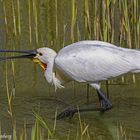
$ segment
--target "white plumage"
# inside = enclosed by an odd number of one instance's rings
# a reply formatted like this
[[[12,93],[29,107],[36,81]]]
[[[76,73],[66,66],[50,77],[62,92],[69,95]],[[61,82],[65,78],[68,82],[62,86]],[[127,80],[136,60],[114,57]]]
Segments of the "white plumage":
[[[100,41],[82,41],[75,43],[65,47],[59,51],[55,58],[55,63],[56,67],[74,80],[80,82],[96,83],[102,80],[106,80],[115,77],[125,74],[129,72],[135,72],[140,70],[140,51],[118,47],[109,43],[104,42]]]

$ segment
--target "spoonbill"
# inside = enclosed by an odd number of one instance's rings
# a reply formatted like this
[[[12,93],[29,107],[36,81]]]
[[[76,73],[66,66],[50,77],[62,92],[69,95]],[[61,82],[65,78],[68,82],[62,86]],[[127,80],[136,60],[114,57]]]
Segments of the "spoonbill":
[[[82,41],[74,43],[63,48],[57,53],[53,49],[45,47],[44,48],[40,48],[36,50],[26,50],[22,51],[14,50],[16,51],[10,50],[0,50],[0,52],[6,52],[25,53],[24,55],[8,57],[0,57],[0,60],[12,59],[17,58],[32,58],[34,62],[40,65],[44,71],[44,75],[48,83],[54,85],[55,89],[60,88],[64,88],[64,84],[70,81],[76,81],[82,83],[87,83],[96,90],[99,98],[100,107],[91,109],[85,109],[69,108],[64,111],[57,116],[57,119],[60,119],[64,117],[72,117],[76,112],[89,111],[106,111],[112,108],[112,104],[110,100],[106,97],[103,91],[101,90],[100,81],[107,80],[123,75],[127,73],[136,73],[140,72],[140,51],[135,49],[131,49],[119,47],[109,43],[101,41],[92,41],[86,40],[88,41]]]

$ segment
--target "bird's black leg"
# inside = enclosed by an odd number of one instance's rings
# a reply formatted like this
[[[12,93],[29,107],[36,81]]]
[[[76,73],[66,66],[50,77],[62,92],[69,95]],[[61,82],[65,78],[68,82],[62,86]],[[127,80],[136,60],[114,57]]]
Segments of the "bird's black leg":
[[[57,115],[57,118],[58,120],[66,117],[72,118],[73,117],[75,113],[80,112],[94,111],[98,111],[103,112],[108,110],[112,108],[112,103],[109,101],[101,90],[97,90],[98,95],[100,103],[101,106],[98,108],[83,109],[73,108],[69,108],[65,110],[64,111]]]
[[[68,118],[72,118],[77,111],[78,113],[78,109],[74,108],[69,108],[65,110],[64,111],[57,115],[56,119],[59,120],[63,118],[70,117]]]
[[[83,109],[73,108],[69,108],[65,110],[59,114],[57,115],[56,119],[59,120],[67,117],[72,118],[73,117],[75,113],[80,112],[78,113],[83,112],[96,111],[101,111],[99,112],[105,111],[105,109],[100,107],[101,108],[92,108],[86,109],[88,108]],[[109,110],[108,108],[107,110]]]
[[[107,98],[101,90],[97,90],[98,95],[100,103],[100,107],[103,109],[100,111],[105,111],[111,109],[112,108],[112,104]]]

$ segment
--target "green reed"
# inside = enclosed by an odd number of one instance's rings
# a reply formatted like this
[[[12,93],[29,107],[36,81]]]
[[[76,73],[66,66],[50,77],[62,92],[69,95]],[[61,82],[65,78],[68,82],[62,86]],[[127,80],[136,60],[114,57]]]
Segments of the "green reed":
[[[28,5],[29,9],[28,7],[29,12],[28,10],[29,22],[29,41],[31,45],[32,41],[32,26],[31,13],[31,1],[30,0],[28,1]]]
[[[43,119],[40,115],[35,112],[33,112],[33,113],[35,117],[35,121],[33,125],[32,126],[31,130],[30,134],[31,132],[31,137],[29,138],[30,135],[27,135],[27,130],[26,132],[27,126],[27,125],[25,122],[23,128],[19,133],[19,135],[17,135],[17,131],[16,124],[14,124],[13,129],[13,140],[18,140],[16,139],[24,140],[28,139],[35,140],[45,140],[46,138],[49,139],[59,139],[59,137],[63,138],[64,140],[64,137],[68,139],[70,139],[71,136],[75,136],[71,133],[71,130],[69,130],[67,134],[64,135],[66,136],[59,136],[58,131],[56,129],[56,119],[54,119],[54,124],[53,128],[50,128],[50,126],[47,122],[47,121]],[[90,139],[89,128],[89,124],[87,124],[81,119],[80,114],[79,112],[78,114],[78,123],[77,121],[78,126],[75,138],[73,139],[78,140],[76,139],[81,140],[90,140],[91,138]],[[57,112],[57,111],[56,111],[55,116],[56,118]]]
[[[77,41],[80,41],[81,39],[80,31],[78,22],[77,25]]]
[[[126,32],[127,38],[127,44],[129,48],[132,48],[132,43],[131,34],[131,30],[130,21],[128,13],[129,8],[128,10],[128,7],[127,0],[123,0],[125,1],[122,1],[122,7],[124,15],[123,17],[124,23],[124,27]]]
[[[6,80],[6,91],[8,103],[8,109],[7,110],[10,116],[12,117],[13,116],[12,105],[12,96],[13,98],[12,93],[10,93],[9,89],[8,78],[8,74],[7,70],[8,72],[7,63],[6,61],[6,68],[5,66],[6,72],[5,78]]]
[[[20,36],[21,33],[21,22],[20,9],[20,0],[17,0],[17,11],[18,17],[17,15],[18,19],[18,32]]]
[[[108,41],[108,34],[110,23],[110,21],[108,21],[108,13],[109,15],[108,11],[109,3],[108,5],[108,0],[106,1],[102,1],[102,19],[103,17],[102,22],[102,28],[103,32],[102,30],[103,34],[102,32],[103,36],[103,40],[105,41]]]
[[[65,38],[66,34],[66,30],[67,24],[65,24],[63,28],[63,36],[64,34],[63,41],[63,45],[61,46],[65,47],[65,40],[66,36]]]
[[[131,131],[127,132],[128,131],[125,126],[124,124],[120,123],[118,123],[117,130],[117,139],[119,140],[123,140],[121,139],[126,140],[132,140],[133,139]]]
[[[13,129],[13,134],[12,136],[13,140],[28,140],[26,139],[34,140],[38,140],[55,139],[66,139],[71,140],[69,139],[78,140],[97,140],[98,138],[96,134],[92,135],[92,137],[91,138],[90,129],[90,124],[86,123],[81,117],[80,113],[78,111],[77,120],[77,128],[75,133],[73,135],[73,132],[70,128],[64,136],[59,136],[59,131],[57,130],[53,131],[53,129],[50,124],[46,123],[48,122],[38,114],[34,112],[35,120],[32,126],[31,127],[31,131],[29,132],[27,132],[28,125],[27,125],[25,121],[23,128],[24,129],[20,129],[20,131],[16,131],[18,130],[15,122]],[[118,123],[116,127],[116,135],[113,137],[116,137],[116,140],[131,140],[133,139],[131,130],[126,129],[126,126],[122,123]],[[95,133],[93,131],[92,129],[92,133]],[[19,135],[16,133],[19,132]],[[55,122],[54,124],[56,125]],[[1,133],[1,128],[0,131]],[[59,127],[58,125],[57,127]],[[27,134],[28,133],[28,136]]]
[[[5,24],[5,28],[7,35],[8,33],[8,27],[7,16],[6,11],[5,4],[4,0],[1,0],[1,2],[3,6],[4,18]]]
[[[55,6],[56,14],[55,12],[56,18],[56,22],[55,20],[56,24],[55,22],[56,26],[55,29],[56,27],[55,33],[56,31],[56,41],[58,37],[58,3],[57,5],[58,1],[59,0],[55,0]],[[64,32],[65,30],[65,25],[64,27]]]
[[[132,1],[129,4],[127,0],[122,1],[120,0],[119,1],[113,0],[100,1],[94,0],[92,2],[88,0],[84,0],[83,6],[84,8],[83,13],[83,17],[79,17],[77,15],[78,9],[77,11],[78,4],[75,0],[71,0],[71,5],[69,10],[67,11],[71,11],[71,17],[69,17],[70,24],[71,28],[70,33],[70,38],[71,42],[76,42],[74,41],[80,40],[78,38],[84,39],[80,37],[76,38],[76,34],[77,34],[81,33],[81,30],[79,24],[81,24],[79,21],[79,18],[84,18],[83,22],[82,20],[85,30],[84,34],[82,31],[82,35],[87,36],[85,39],[98,39],[114,43],[114,42],[118,42],[116,35],[120,34],[120,42],[124,47],[124,43],[130,48],[132,48],[132,33],[134,33],[135,43],[135,48],[138,48],[140,40],[138,36],[139,36],[139,30],[140,23],[138,11],[138,4],[139,4],[138,0]],[[37,0],[33,1],[28,1],[28,11],[29,20],[28,18],[29,26],[29,36],[30,44],[32,41],[32,34],[33,30],[35,30],[35,34],[36,44],[39,44],[39,37],[41,33],[39,32],[40,28],[39,25],[40,15],[39,10],[38,12],[40,2]],[[27,12],[27,11],[20,11],[21,5],[20,6],[20,1],[18,0],[16,2],[12,0],[12,7],[13,23],[14,33],[17,34],[17,28],[20,35],[21,31],[21,15],[23,15],[23,12]],[[52,30],[55,30],[55,40],[59,39],[58,34],[58,30],[60,22],[58,15],[61,11],[65,13],[65,11],[63,11],[68,9],[63,8],[60,12],[59,4],[57,0],[55,0],[54,9],[55,16],[51,17],[55,23],[55,28]],[[49,14],[51,14],[49,5],[50,7],[50,1],[46,0],[45,5],[47,6],[44,8],[48,9],[46,15],[47,20],[45,20],[44,26],[47,22],[48,27],[46,25],[48,35],[51,32],[50,27],[48,23],[50,21],[50,17]],[[120,13],[118,15],[120,19],[120,23],[119,23],[117,28],[120,29],[120,33],[115,31],[116,25],[115,17],[118,11]],[[7,16],[6,13],[5,2],[2,0],[0,1],[3,5],[3,10],[5,14],[4,16],[5,20],[5,25],[8,26]],[[66,33],[67,29],[65,30],[65,26],[68,25],[66,20],[65,22],[64,20],[62,27],[64,27],[64,30]],[[134,16],[130,19],[130,13]],[[32,24],[32,19],[34,19],[34,24]],[[79,28],[76,33],[75,28]],[[118,4],[120,4],[119,5],[118,9],[116,8]],[[125,40],[124,36],[126,36]],[[62,44],[59,45],[63,46]],[[6,29],[8,29],[7,26]],[[132,7],[131,9],[129,8]],[[62,42],[64,45],[63,41]]]
[[[16,124],[13,124],[13,140],[18,140],[17,137]]]
[[[12,0],[12,6],[13,18],[14,31],[15,36],[17,36],[17,31],[16,20],[15,9],[14,5],[15,7],[14,1]]]
[[[80,139],[80,140],[84,140],[85,139],[90,140],[89,128],[89,124],[87,124],[84,122],[82,121],[79,111],[78,114],[79,127],[77,131],[77,136],[75,137],[78,137],[79,135]],[[78,133],[79,130],[80,128],[80,134],[78,134],[79,132]]]
[[[76,4],[75,0],[72,0],[71,3],[71,42],[73,43],[75,41],[74,32],[76,19],[77,13],[76,5],[75,2]]]
[[[87,37],[84,38],[90,40],[91,40],[91,25],[90,20],[89,7],[89,1],[87,0],[85,0],[85,4],[83,5],[85,5],[84,12],[85,13],[84,20],[85,32],[85,37],[87,32]]]
[[[37,8],[37,4],[36,0],[33,0],[32,2],[33,8],[33,12],[35,24],[35,32],[36,42],[37,47],[39,43],[38,27],[38,17]]]
[[[12,94],[14,98],[16,93],[15,80],[15,65],[13,61],[11,61],[12,73],[13,79],[13,83]]]

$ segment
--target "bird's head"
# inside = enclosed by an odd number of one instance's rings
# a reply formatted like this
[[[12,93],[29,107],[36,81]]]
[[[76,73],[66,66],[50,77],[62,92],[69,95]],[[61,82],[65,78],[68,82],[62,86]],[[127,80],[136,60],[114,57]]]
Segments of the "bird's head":
[[[34,62],[39,64],[43,70],[46,70],[47,66],[48,63],[54,60],[55,56],[56,56],[56,52],[53,50],[49,48],[43,47],[45,48],[40,48],[36,50],[37,52],[35,57],[33,57],[33,60]]]
[[[25,55],[12,56],[6,57],[8,56],[3,57],[5,56],[0,56],[0,61],[6,60],[8,59],[12,59],[25,58],[29,58],[33,60],[33,62],[38,63],[44,71],[45,69],[46,71],[47,65],[50,61],[53,61],[56,55],[56,52],[53,50],[49,48],[45,47],[44,48],[40,48],[36,50],[0,50],[0,53],[10,53],[8,52],[15,53],[21,53]]]

